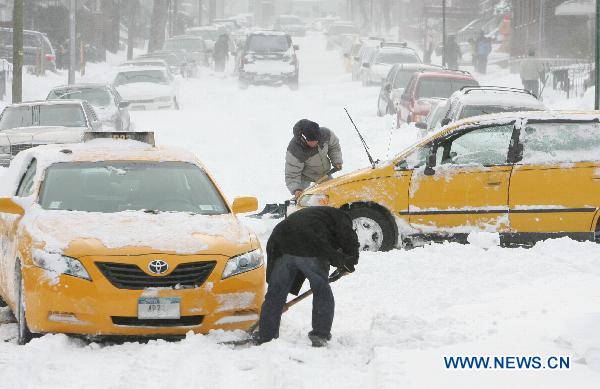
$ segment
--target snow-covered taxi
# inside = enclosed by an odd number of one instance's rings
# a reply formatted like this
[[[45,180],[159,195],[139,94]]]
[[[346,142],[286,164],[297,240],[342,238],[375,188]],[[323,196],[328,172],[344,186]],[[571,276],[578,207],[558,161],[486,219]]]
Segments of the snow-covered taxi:
[[[18,343],[26,343],[34,333],[65,333],[92,336],[122,335],[149,336],[182,335],[189,331],[205,333],[212,329],[246,329],[257,320],[264,294],[265,278],[262,252],[257,237],[237,220],[236,213],[255,211],[258,202],[252,197],[238,197],[230,206],[209,174],[195,156],[183,150],[153,146],[133,140],[94,139],[80,144],[44,145],[20,153],[2,177],[0,205],[0,296],[9,305],[18,321]],[[112,135],[124,138],[141,134],[120,132]],[[92,136],[108,136],[104,133]]]
[[[541,111],[507,113],[473,117],[453,123],[402,152],[393,160],[339,177],[308,189],[299,200],[299,206],[328,205],[348,210],[352,216],[363,250],[385,250],[421,239],[431,240],[454,239],[464,241],[471,231],[498,232],[502,241],[508,244],[530,243],[542,239],[566,236],[576,239],[600,241],[600,112],[563,112]]]

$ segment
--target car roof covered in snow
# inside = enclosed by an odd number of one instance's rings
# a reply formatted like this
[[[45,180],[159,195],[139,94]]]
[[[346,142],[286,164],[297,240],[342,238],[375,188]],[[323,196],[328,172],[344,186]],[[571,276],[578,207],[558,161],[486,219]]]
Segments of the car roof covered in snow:
[[[450,97],[450,99],[459,99],[464,105],[479,106],[498,106],[517,107],[536,109],[546,109],[545,105],[534,96],[527,93],[523,93],[507,90],[480,90],[474,89],[470,93],[466,94],[461,91],[455,92],[455,95]]]
[[[80,99],[59,99],[57,100],[37,100],[18,103],[7,105],[7,107],[31,106],[36,105],[81,105],[84,101]]]
[[[19,156],[27,156],[27,159],[36,158],[43,161],[48,165],[57,162],[85,162],[108,161],[151,161],[158,162],[162,161],[177,162],[186,162],[199,164],[199,161],[194,154],[184,149],[170,146],[155,146],[139,141],[104,138],[100,138],[81,143],[59,144],[50,144],[34,147],[19,153]]]
[[[133,72],[148,71],[159,70],[157,71],[165,72],[166,70],[164,66],[156,66],[150,65],[140,66],[122,65],[117,68],[117,73]]]
[[[250,33],[250,35],[270,35],[281,36],[285,36],[289,35],[287,33],[282,31],[268,30],[255,30]]]
[[[69,89],[90,88],[111,88],[110,84],[106,83],[78,83],[74,84],[65,84],[58,86],[53,87],[51,90]]]

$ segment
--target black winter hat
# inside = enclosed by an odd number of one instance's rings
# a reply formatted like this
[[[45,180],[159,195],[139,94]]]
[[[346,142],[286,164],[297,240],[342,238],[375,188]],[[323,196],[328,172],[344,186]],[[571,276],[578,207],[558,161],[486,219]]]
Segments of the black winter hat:
[[[294,128],[294,132],[298,131],[300,135],[303,135],[307,141],[314,141],[319,140],[320,130],[319,124],[315,122],[311,121],[307,119],[302,119],[295,124]]]

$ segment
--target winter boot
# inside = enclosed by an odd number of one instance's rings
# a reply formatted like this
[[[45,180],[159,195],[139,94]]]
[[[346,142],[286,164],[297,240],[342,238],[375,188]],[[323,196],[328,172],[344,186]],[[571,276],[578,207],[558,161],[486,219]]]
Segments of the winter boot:
[[[331,340],[331,333],[326,336],[314,333],[312,330],[311,332],[309,332],[308,336],[311,341],[312,345],[312,347],[323,347],[327,346],[329,340]]]

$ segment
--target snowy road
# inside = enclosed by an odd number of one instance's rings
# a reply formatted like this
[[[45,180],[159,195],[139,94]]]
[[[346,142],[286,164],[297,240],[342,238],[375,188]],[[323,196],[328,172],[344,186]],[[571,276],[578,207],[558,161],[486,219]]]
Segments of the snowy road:
[[[464,246],[456,244],[433,245],[408,251],[363,254],[356,273],[333,285],[337,305],[332,342],[328,349],[312,349],[306,336],[310,326],[310,301],[298,305],[283,317],[281,339],[259,347],[236,350],[215,343],[231,334],[192,335],[180,342],[152,341],[146,344],[129,343],[117,346],[90,344],[61,335],[47,335],[24,346],[14,344],[15,324],[0,326],[0,388],[78,387],[215,388],[410,388],[469,387],[501,388],[562,387],[595,388],[600,380],[600,245],[573,242],[565,239],[542,243],[531,249],[503,249],[490,244],[486,236],[479,236],[479,244]],[[295,121],[306,116],[335,131],[341,139],[347,171],[366,165],[367,159],[360,143],[342,108],[348,108],[378,158],[387,158],[417,139],[411,128],[391,131],[392,119],[374,116],[378,88],[363,88],[344,73],[339,55],[324,51],[324,39],[316,34],[299,41],[301,48],[301,84],[298,93],[284,88],[254,87],[240,92],[234,79],[206,72],[202,77],[182,83],[180,93],[181,111],[132,113],[138,129],[156,130],[159,143],[180,145],[197,152],[230,198],[236,195],[257,195],[262,203],[280,201],[288,196],[283,184],[283,157]],[[443,356],[481,356],[569,356],[572,364],[570,370],[446,370]],[[274,222],[248,219],[247,223],[266,240]],[[49,76],[42,87],[28,89],[29,98],[42,98],[57,80]],[[94,81],[106,77],[106,68],[92,68],[87,78]],[[514,82],[514,78],[502,74],[502,83]],[[488,75],[485,82],[494,80],[495,75]]]

